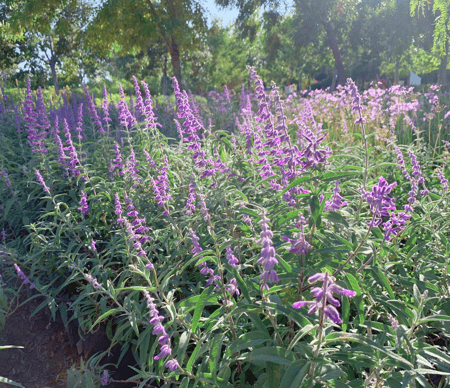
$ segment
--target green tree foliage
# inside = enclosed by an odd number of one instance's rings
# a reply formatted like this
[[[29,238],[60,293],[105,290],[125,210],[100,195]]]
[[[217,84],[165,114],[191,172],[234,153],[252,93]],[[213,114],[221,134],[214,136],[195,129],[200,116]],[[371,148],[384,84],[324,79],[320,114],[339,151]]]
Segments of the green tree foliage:
[[[247,82],[248,76],[246,65],[255,65],[259,66],[262,64],[263,50],[260,39],[256,39],[252,41],[248,37],[243,39],[239,32],[231,27],[222,27],[219,22],[215,19],[205,40],[195,51],[191,51],[186,54],[186,86],[194,91],[203,92],[212,89],[221,89],[223,84],[227,84],[229,88],[236,88]],[[254,18],[250,25],[258,26],[259,21]],[[254,31],[261,31],[258,27]]]
[[[439,81],[442,85],[447,83],[447,77],[448,57],[449,47],[450,17],[449,19],[450,3],[446,0],[436,0],[432,1],[426,0],[411,0],[410,7],[411,16],[424,17],[425,18],[431,7],[431,9],[435,17],[434,21],[433,42],[433,50],[441,59],[439,75]]]
[[[337,25],[345,19],[344,25],[348,24],[348,20],[352,18],[354,5],[354,0],[339,1],[335,0],[294,0],[294,21],[291,26],[295,29],[294,38],[297,47],[306,46],[316,40],[321,31],[325,31],[329,46],[332,51],[334,59],[334,65],[337,71],[338,77],[338,82],[342,84],[346,82],[346,71],[343,62],[336,32]],[[224,7],[229,7],[233,6],[239,8],[239,15],[237,21],[237,27],[245,33],[249,32],[254,34],[252,29],[247,25],[247,21],[251,15],[255,12],[258,7],[264,7],[271,10],[275,14],[280,4],[278,1],[266,0],[249,0],[245,1],[229,0],[215,0],[218,5]]]
[[[8,15],[9,7],[4,3],[0,3],[0,69],[3,71],[13,66],[18,60],[18,54],[14,51],[15,45],[15,41],[14,37],[9,30]]]
[[[42,61],[50,68],[56,95],[59,93],[58,73],[57,66],[61,66],[64,61],[66,74],[72,69],[82,78],[80,67],[83,62],[88,62],[92,56],[87,54],[84,44],[84,30],[92,16],[93,8],[88,1],[73,1],[60,3],[53,1],[49,1],[47,9],[41,1],[17,1],[11,2],[11,28],[18,37],[25,38],[25,42],[17,46],[22,55],[27,61],[32,72],[42,71]]]
[[[106,0],[102,5],[96,17],[91,24],[89,30],[89,44],[97,50],[104,53],[111,49],[114,43],[120,46],[120,53],[131,53],[136,54],[143,50],[146,51],[158,42],[163,41],[170,55],[174,75],[181,81],[181,58],[184,50],[193,50],[200,45],[202,36],[207,30],[204,15],[204,10],[199,2],[192,0],[165,0],[158,2],[150,0]]]
[[[150,0],[106,0],[98,4],[95,17],[91,17],[85,25],[87,34],[84,38],[90,49],[105,57],[113,50],[117,51],[121,54],[136,54],[142,51],[146,51],[155,44],[162,40],[170,54],[174,75],[181,81],[181,56],[184,50],[194,49],[201,41],[202,33],[206,31],[206,25],[201,4],[194,0],[165,0],[157,2]],[[14,11],[12,19],[17,31],[23,32],[32,28],[40,33],[48,34],[62,10],[68,7],[75,7],[83,0],[23,0],[19,1],[7,0],[14,7]]]

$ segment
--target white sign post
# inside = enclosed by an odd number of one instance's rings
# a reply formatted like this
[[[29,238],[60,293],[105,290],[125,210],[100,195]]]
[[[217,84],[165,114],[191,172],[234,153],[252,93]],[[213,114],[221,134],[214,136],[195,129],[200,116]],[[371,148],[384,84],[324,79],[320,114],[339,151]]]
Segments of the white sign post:
[[[410,72],[410,78],[409,85],[413,86],[420,85],[421,85],[421,77],[412,72]]]

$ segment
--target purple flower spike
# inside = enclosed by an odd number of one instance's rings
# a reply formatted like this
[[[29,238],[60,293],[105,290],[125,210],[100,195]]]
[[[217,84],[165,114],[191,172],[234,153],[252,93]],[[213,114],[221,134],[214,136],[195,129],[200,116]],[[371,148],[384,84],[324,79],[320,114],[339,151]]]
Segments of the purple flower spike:
[[[357,87],[353,80],[349,78],[348,80],[347,78],[347,85],[350,91],[352,100],[352,111],[358,113],[358,118],[355,122],[355,124],[363,123],[366,121],[362,116],[361,96],[358,92]]]
[[[298,301],[300,302],[296,302],[292,304],[292,307],[296,309],[298,309],[308,304],[308,302],[306,301]]]
[[[102,284],[97,282],[99,281],[96,278],[89,274],[86,274],[84,275],[87,281],[96,289],[100,289],[102,286]]]
[[[8,176],[8,174],[7,172],[0,169],[0,177],[3,178],[3,179],[7,186],[11,188],[12,186],[12,184]],[[38,182],[42,184],[40,180]],[[38,178],[39,180],[39,175]],[[44,185],[45,187],[45,184]]]
[[[341,195],[340,196],[341,190],[339,186],[339,180],[336,180],[335,189],[334,189],[332,198],[330,201],[326,201],[325,206],[325,210],[328,211],[332,211],[336,212],[340,210],[340,208],[348,204],[346,203],[348,202],[341,200],[343,199]]]
[[[169,370],[173,372],[174,371],[179,367],[179,365],[178,361],[174,359],[171,359],[167,361],[165,365]]]
[[[269,221],[267,217],[267,212],[264,210],[261,216],[261,220],[260,222],[261,228],[260,239],[256,242],[263,245],[260,258],[257,261],[257,263],[263,266],[263,272],[260,278],[263,282],[263,287],[267,290],[267,283],[274,283],[279,281],[276,272],[272,269],[278,264],[278,260],[275,257],[275,250],[272,245],[272,240],[273,234],[270,230],[268,225]]]
[[[388,194],[390,194],[392,189],[397,186],[397,183],[395,182],[389,185],[384,177],[380,177],[378,185],[373,186],[372,192],[367,192],[363,190],[362,193],[363,198],[367,201],[370,206],[371,210],[375,215],[376,217],[380,218],[383,216],[389,216],[388,210],[395,210],[396,208],[392,198],[388,197]]]
[[[165,358],[172,353],[172,349],[169,342],[161,347],[161,351],[158,355],[154,357],[154,360],[159,360],[157,359]]]
[[[303,254],[303,255],[307,254],[308,250],[312,249],[312,247],[306,240],[304,232],[304,226],[306,225],[306,221],[301,213],[299,217],[299,223],[296,225],[300,230],[295,241],[287,237],[283,236],[282,239],[291,243],[291,247],[285,248],[292,253],[299,255]]]
[[[82,214],[82,218],[84,219],[87,215],[89,211],[89,207],[87,201],[87,197],[83,189],[81,192],[82,196],[80,201],[79,203],[80,207],[78,209]]]
[[[237,294],[235,295],[240,295],[240,292],[238,287],[236,278],[232,278],[226,286],[226,288],[231,295]]]
[[[323,309],[324,316],[332,320],[336,324],[341,324],[342,322],[338,311],[335,306],[340,306],[340,302],[335,298],[333,294],[344,295],[351,297],[357,296],[355,291],[346,289],[336,284],[331,276],[326,272],[324,273],[318,273],[312,276],[308,280],[309,283],[315,283],[319,281],[323,282],[322,286],[313,288],[310,293],[316,299],[313,301],[301,301],[293,303],[291,307],[298,309],[306,305],[311,305],[308,314],[312,314],[317,310]],[[328,305],[327,303],[332,303]]]
[[[29,77],[27,80],[26,92],[26,96],[23,109],[23,121],[25,121],[25,126],[28,133],[28,142],[31,148],[33,153],[45,153],[48,151],[45,147],[44,140],[46,136],[47,132],[45,130],[40,132],[39,129],[40,124],[38,123],[38,119],[44,127],[48,125],[45,118],[44,120],[44,114],[42,111],[38,114],[35,110],[35,105],[33,101],[33,97],[31,89],[31,82]]]
[[[22,279],[24,284],[30,284],[30,289],[36,288],[34,287],[36,286],[32,283],[30,281],[27,277],[23,272],[21,268],[15,263],[14,266],[16,270],[16,272],[20,279]]]
[[[35,171],[39,184],[41,184],[43,186],[43,190],[49,193],[50,193],[50,188],[46,186],[45,182],[41,174],[37,168]]]
[[[387,315],[388,319],[389,323],[390,323],[393,330],[396,331],[400,328],[399,322],[398,321],[395,317],[390,314]]]
[[[336,324],[342,324],[343,322],[341,318],[340,317],[339,313],[335,307],[329,305],[324,308],[324,312],[325,316],[329,318]]]
[[[189,192],[187,202],[185,208],[187,216],[188,215],[192,215],[196,208],[195,205],[196,198],[196,194],[195,190],[196,186],[194,182],[192,176],[191,178],[191,182],[189,186]]]
[[[205,200],[206,195],[199,193],[198,196],[200,200],[201,207],[201,211],[203,218],[205,221],[209,221],[210,219],[210,215],[209,215]]]
[[[71,138],[71,135],[68,123],[66,119],[64,119],[64,127],[67,147],[64,148],[64,151],[69,151],[69,153],[70,159],[69,164],[71,167],[71,171],[74,176],[78,176],[82,173],[81,172],[78,168],[81,164],[78,158],[78,154]]]
[[[110,378],[109,371],[105,369],[104,371],[103,369],[103,374],[100,383],[103,386],[109,385],[108,384]]]
[[[440,181],[442,185],[443,190],[445,190],[449,189],[448,181],[445,177],[445,176],[442,171],[438,168],[436,171],[440,180]]]
[[[231,245],[228,245],[226,248],[226,257],[228,261],[228,264],[233,267],[237,267],[237,266],[239,263],[238,259],[234,256],[233,251]]]
[[[103,112],[103,119],[102,119],[107,127],[109,127],[109,122],[113,121],[112,120],[109,116],[109,104],[107,90],[105,85],[104,90],[104,98],[102,106]]]
[[[123,89],[121,84],[119,82],[119,90],[121,97],[121,101],[115,106],[118,108],[119,112],[119,117],[121,125],[125,126],[128,129],[137,124],[137,122],[135,118],[130,112],[128,108],[128,106],[125,100],[125,97]]]
[[[91,117],[92,122],[99,127],[98,132],[102,133],[106,132],[105,131],[102,126],[101,119],[98,115],[95,105],[87,88],[84,84],[83,87],[88,104],[89,110]]]

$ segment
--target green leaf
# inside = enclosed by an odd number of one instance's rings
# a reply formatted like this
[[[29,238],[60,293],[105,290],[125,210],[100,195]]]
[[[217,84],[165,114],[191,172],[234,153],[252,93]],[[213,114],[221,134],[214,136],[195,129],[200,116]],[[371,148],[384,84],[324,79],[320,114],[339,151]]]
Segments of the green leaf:
[[[418,324],[421,324],[429,322],[444,321],[450,321],[450,316],[444,315],[433,315],[429,316],[419,319]]]
[[[256,330],[246,333],[241,336],[235,341],[233,341],[227,349],[227,354],[231,356],[233,354],[242,350],[250,347],[254,347],[262,344],[271,339],[266,332],[260,330]]]
[[[278,260],[280,264],[281,265],[283,266],[287,273],[292,273],[293,271],[291,266],[280,256],[278,256]]]
[[[326,172],[328,173],[324,173],[321,177],[321,181],[324,182],[339,180],[346,179],[352,177],[361,175],[360,172],[340,172],[342,173],[336,172]]]
[[[114,309],[112,309],[108,311],[103,314],[98,318],[97,319],[92,326],[92,330],[96,325],[107,317],[113,314],[122,311],[118,308]]]
[[[235,193],[242,197],[245,201],[246,202],[248,203],[249,201],[246,195],[242,192],[238,190],[234,190],[234,194]]]
[[[340,214],[332,211],[328,211],[328,212],[322,214],[323,217],[337,224],[341,224],[345,226],[346,227],[350,226],[349,225],[346,219]]]
[[[189,379],[188,377],[184,377],[183,380],[182,380],[180,385],[179,388],[188,388],[189,383]]]
[[[192,323],[191,327],[192,333],[196,333],[195,332],[197,328],[205,305],[209,297],[213,291],[213,287],[208,287],[203,290],[197,303],[194,311]]]
[[[350,305],[349,300],[347,297],[343,297],[342,300],[342,312],[341,317],[343,322],[341,326],[342,329],[345,333],[347,329],[347,323],[345,322],[348,322],[350,314]]]
[[[298,312],[297,310],[291,307],[286,307],[282,305],[271,303],[263,303],[264,306],[272,307],[292,320],[296,323],[301,327],[311,324],[309,320]]]
[[[235,267],[231,267],[231,271],[233,272],[234,277],[235,277],[238,284],[239,288],[247,302],[250,304],[251,302],[250,293],[249,295],[248,289],[246,284]]]
[[[186,370],[190,372],[192,371],[192,367],[194,363],[197,358],[197,354],[202,346],[202,342],[198,342],[193,352],[190,357],[186,366]]]
[[[186,262],[184,266],[180,269],[178,270],[176,266],[171,272],[175,272],[175,269],[177,273],[184,273],[187,267],[192,264],[195,260],[197,260],[202,256],[209,254],[214,254],[214,252],[209,250],[210,251],[203,251],[195,255]]]
[[[267,334],[268,337],[269,335],[269,333],[266,327],[257,313],[253,312],[246,312],[246,314],[251,320],[254,326],[261,330]]]
[[[177,360],[179,360],[180,364],[183,363],[190,337],[190,332],[187,330],[181,334],[178,346],[178,349]]]
[[[357,280],[356,279],[352,274],[346,272],[346,276],[351,286],[350,287],[354,292],[355,290],[357,294],[354,298],[355,303],[358,310],[360,323],[363,324],[365,320],[364,307],[364,303],[362,297],[362,292]]]
[[[278,221],[278,225],[280,226],[284,223],[293,218],[297,217],[300,210],[293,210],[287,214],[282,218]]]
[[[128,318],[131,326],[135,332],[138,337],[139,337],[139,329],[138,327],[136,314],[132,313],[131,313]]]
[[[328,335],[325,339],[324,343],[341,342],[355,342],[370,346],[370,347],[383,353],[392,359],[399,362],[400,364],[408,370],[412,370],[413,366],[410,361],[409,361],[397,354],[374,342],[359,334],[347,333],[332,333]]]
[[[377,278],[381,281],[388,293],[390,298],[393,299],[395,299],[395,295],[386,277],[379,267],[378,269],[378,267],[375,269]]]
[[[297,331],[296,335],[295,336],[290,343],[288,347],[288,350],[292,350],[299,340],[317,328],[315,327],[318,327],[310,324],[301,328],[301,330]]]
[[[16,200],[16,198],[10,198],[6,203],[6,205],[3,213],[3,217],[6,221],[7,217],[7,216],[13,204]]]
[[[278,197],[281,196],[287,191],[291,188],[298,185],[312,181],[317,180],[317,177],[301,177],[296,179],[292,182],[283,190],[277,195]]]
[[[271,346],[273,347],[265,347],[258,349],[256,349],[251,352],[247,353],[243,356],[250,362],[260,361],[265,362],[271,362],[276,364],[285,365],[290,365],[296,361],[296,357],[293,352],[281,347]]]
[[[266,362],[266,370],[268,378],[268,383],[270,387],[278,387],[280,384],[282,376],[282,372],[281,365],[274,363],[270,362]]]
[[[209,369],[212,375],[214,381],[217,382],[217,372],[219,365],[219,358],[220,358],[223,339],[223,335],[222,334],[218,334],[216,335],[215,335],[212,341],[209,362]]]

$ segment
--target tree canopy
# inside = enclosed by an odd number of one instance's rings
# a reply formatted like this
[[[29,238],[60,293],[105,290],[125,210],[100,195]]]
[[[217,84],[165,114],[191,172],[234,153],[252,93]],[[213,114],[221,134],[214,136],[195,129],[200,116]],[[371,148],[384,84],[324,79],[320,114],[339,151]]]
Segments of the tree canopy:
[[[407,76],[410,70],[420,74],[439,70],[441,84],[446,82],[448,47],[448,11],[444,0],[429,3],[424,0],[393,0],[386,2],[375,0],[294,0],[290,3],[273,0],[216,0],[217,6],[238,9],[239,15],[232,27],[224,27],[217,21],[208,26],[205,9],[200,0],[104,0],[97,2],[82,0],[6,0],[0,3],[0,63],[2,70],[12,68],[22,61],[21,69],[47,77],[57,93],[59,83],[79,83],[108,76],[129,81],[133,75],[149,78],[152,89],[168,93],[168,76],[174,76],[192,90],[199,91],[221,87],[224,83],[234,88],[246,83],[246,65],[256,66],[267,84],[272,80],[285,85],[296,83],[299,88],[309,87],[314,81],[317,87],[336,86],[350,76],[362,84],[384,77],[391,78],[395,82]]]

